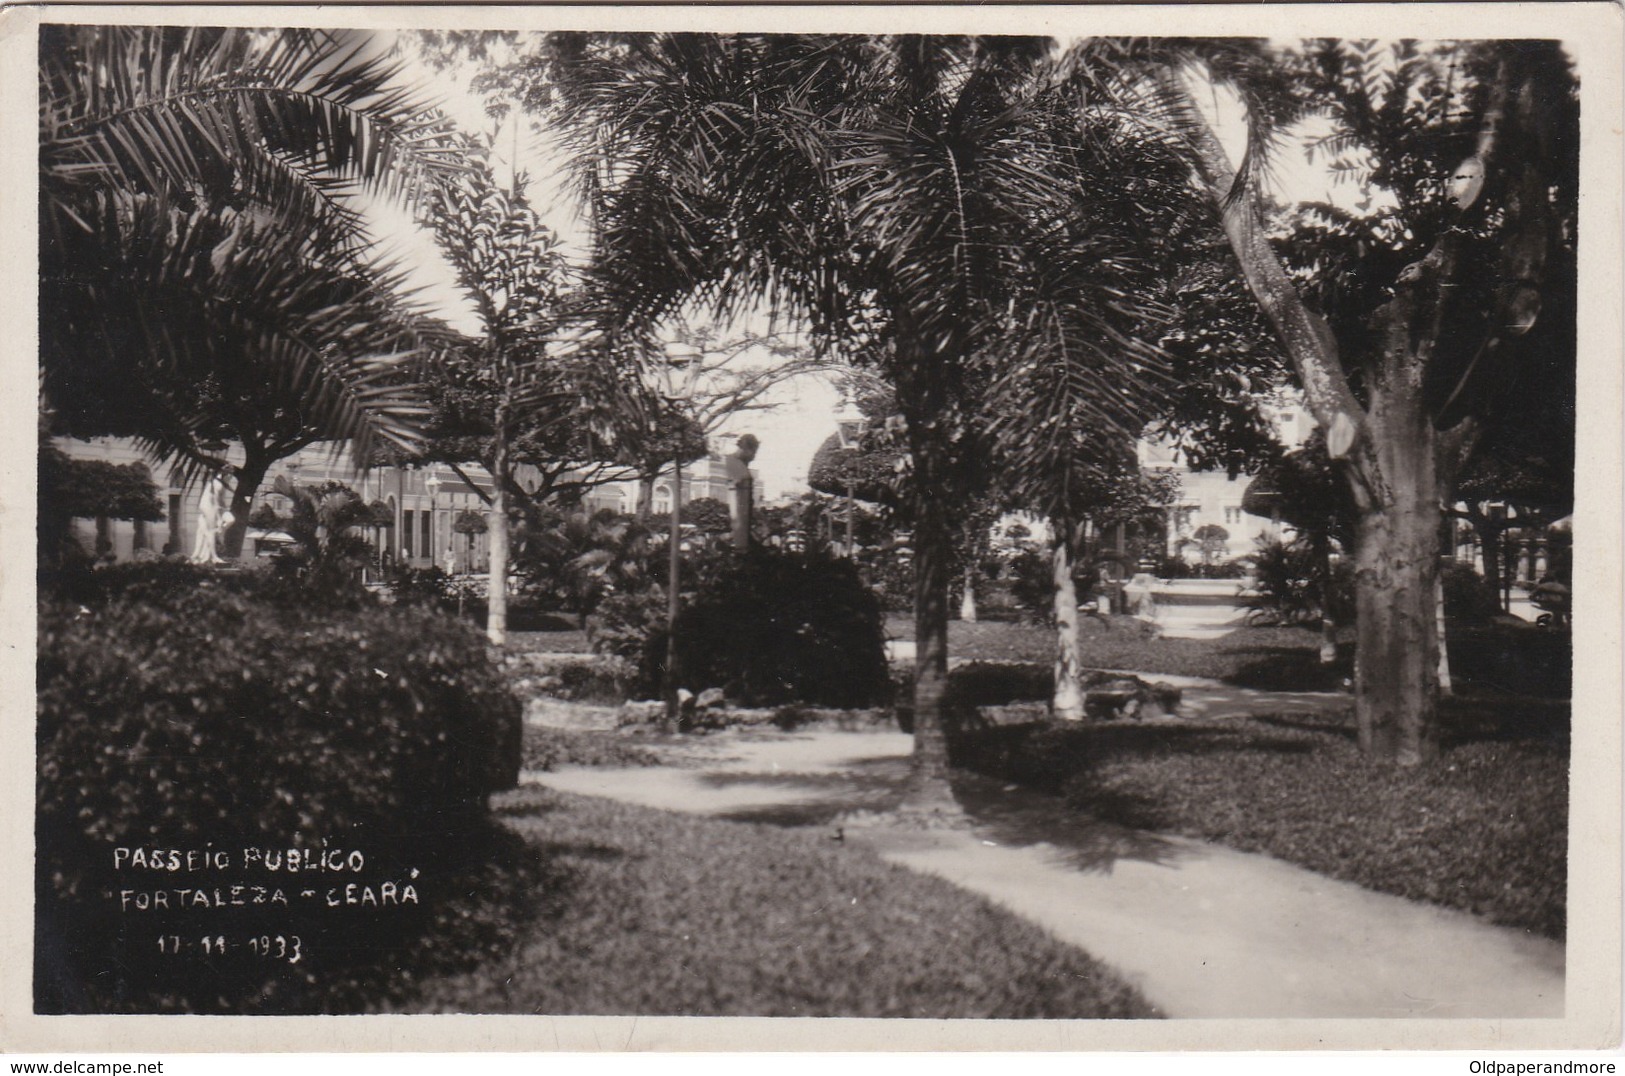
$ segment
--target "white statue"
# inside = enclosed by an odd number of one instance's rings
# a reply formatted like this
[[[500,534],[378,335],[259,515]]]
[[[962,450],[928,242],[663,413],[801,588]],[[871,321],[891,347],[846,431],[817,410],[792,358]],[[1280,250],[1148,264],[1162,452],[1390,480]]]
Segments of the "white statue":
[[[216,472],[205,482],[199,504],[194,547],[189,559],[195,564],[216,564],[221,562],[217,549],[218,538],[222,532],[234,522],[233,514],[227,508],[229,493],[223,472]]]

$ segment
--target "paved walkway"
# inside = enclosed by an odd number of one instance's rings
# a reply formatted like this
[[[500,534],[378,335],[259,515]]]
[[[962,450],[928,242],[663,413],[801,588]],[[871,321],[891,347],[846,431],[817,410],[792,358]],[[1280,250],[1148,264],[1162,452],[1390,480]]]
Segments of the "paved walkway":
[[[1049,797],[970,776],[955,781],[956,795],[976,826],[969,833],[844,826],[844,840],[868,846],[893,863],[940,876],[992,899],[1114,966],[1168,1016],[1190,1018],[1291,1017],[1553,1017],[1563,1015],[1564,959],[1561,945],[1453,912],[1339,882],[1264,856],[1241,853],[1197,841],[1094,823],[1065,812]],[[587,769],[527,775],[525,780],[561,790],[744,821],[833,828],[849,811],[886,810],[899,802],[913,742],[904,733],[817,731],[797,733],[731,732],[697,740],[687,768]]]

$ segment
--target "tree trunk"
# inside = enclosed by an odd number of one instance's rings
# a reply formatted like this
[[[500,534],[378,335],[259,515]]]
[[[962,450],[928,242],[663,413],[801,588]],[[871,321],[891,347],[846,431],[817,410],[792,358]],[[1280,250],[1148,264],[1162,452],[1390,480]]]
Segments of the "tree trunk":
[[[967,563],[964,570],[963,591],[960,606],[960,621],[968,623],[976,623],[978,618],[978,611],[975,594],[975,570],[973,564]]]
[[[1361,510],[1355,544],[1357,631],[1355,682],[1359,746],[1371,756],[1410,767],[1436,756],[1439,658],[1437,622],[1439,506],[1437,436],[1423,407],[1422,394],[1409,385],[1416,360],[1395,341],[1405,335],[1397,323],[1372,379],[1370,420],[1374,432],[1373,447],[1381,469],[1383,498]]]
[[[229,510],[234,517],[232,522],[223,532],[222,545],[224,560],[236,560],[241,557],[254,497],[274,460],[268,454],[249,450],[236,476]]]
[[[1058,719],[1080,721],[1085,717],[1085,698],[1081,680],[1078,611],[1078,605],[1067,536],[1069,532],[1067,525],[1058,521],[1053,524],[1055,535],[1052,552],[1054,590],[1053,605],[1057,641],[1051,714]]]
[[[1502,588],[1501,552],[1503,541],[1503,532],[1494,519],[1480,511],[1476,505],[1468,504],[1468,517],[1479,546],[1485,583],[1489,590],[1496,595],[1499,603]]]
[[[1333,664],[1336,659],[1336,624],[1331,607],[1332,593],[1334,582],[1330,551],[1330,540],[1325,534],[1315,535],[1314,542],[1317,565],[1322,581],[1321,610],[1322,614],[1321,637],[1319,652],[1320,664]]]
[[[1444,598],[1442,573],[1435,578],[1436,631],[1438,654],[1438,678],[1439,690],[1442,697],[1447,697],[1453,695],[1453,689],[1448,657],[1448,645],[1447,622]]]
[[[936,814],[958,812],[948,781],[947,721],[948,653],[948,597],[955,528],[949,523],[950,451],[942,421],[947,397],[938,372],[951,357],[924,351],[900,342],[898,347],[913,352],[900,358],[898,397],[907,409],[909,447],[913,462],[915,627],[914,732],[913,775],[906,805],[914,811]]]
[[[752,541],[754,498],[753,480],[747,471],[737,480],[734,490],[734,509],[730,522],[731,538],[734,548],[741,553],[749,551]]]
[[[917,806],[952,805],[952,799],[947,782],[949,769],[946,737],[948,649],[947,645],[949,569],[951,530],[947,523],[945,506],[934,498],[923,498],[914,533],[916,654],[914,692],[914,774],[908,801]]]
[[[667,630],[665,667],[663,679],[665,702],[665,732],[675,732],[681,729],[680,678],[677,624],[680,612],[681,552],[681,512],[679,507],[681,484],[681,456],[675,458],[673,485],[673,510],[670,516],[670,527],[668,538]]]
[[[496,415],[492,470],[493,477],[488,530],[490,544],[488,596],[487,635],[491,645],[504,646],[506,641],[508,584],[509,532],[507,513],[507,495],[505,479],[508,463],[508,448],[506,435],[506,404],[499,404]]]
[[[1249,193],[1232,199],[1235,172],[1179,75],[1169,71],[1162,82],[1190,124],[1195,164],[1252,291],[1299,374],[1308,406],[1326,433],[1329,455],[1341,461],[1360,513],[1356,537],[1356,716],[1360,746],[1369,756],[1413,766],[1437,752],[1438,649],[1435,597],[1440,496],[1438,438],[1424,402],[1423,375],[1442,328],[1443,297],[1453,283],[1459,240],[1447,230],[1423,259],[1405,269],[1392,298],[1371,316],[1373,354],[1364,357],[1369,408],[1362,412],[1343,370],[1337,342],[1325,320],[1306,306],[1269,242],[1255,199]],[[1491,105],[1480,138],[1480,159],[1490,159],[1498,106]]]
[[[652,515],[652,504],[655,479],[653,473],[639,478],[635,511],[636,517],[639,522],[646,523]]]

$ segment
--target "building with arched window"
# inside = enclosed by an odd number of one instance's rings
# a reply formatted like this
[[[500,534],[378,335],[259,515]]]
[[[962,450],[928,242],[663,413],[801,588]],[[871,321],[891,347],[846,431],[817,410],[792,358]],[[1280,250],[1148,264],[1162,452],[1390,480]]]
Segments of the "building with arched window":
[[[1258,538],[1282,539],[1284,530],[1281,520],[1246,512],[1242,503],[1252,475],[1230,475],[1222,471],[1197,471],[1189,468],[1177,446],[1167,441],[1142,440],[1137,448],[1141,468],[1177,473],[1180,485],[1180,499],[1168,509],[1166,556],[1191,562],[1228,560],[1254,552]],[[1306,408],[1287,398],[1267,409],[1281,444],[1290,449],[1304,443],[1315,425]]]

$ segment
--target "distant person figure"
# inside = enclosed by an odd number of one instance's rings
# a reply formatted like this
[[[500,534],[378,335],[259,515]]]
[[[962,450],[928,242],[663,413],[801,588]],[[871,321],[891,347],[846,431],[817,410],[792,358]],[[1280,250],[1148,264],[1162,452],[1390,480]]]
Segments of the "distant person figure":
[[[218,540],[222,531],[234,522],[234,517],[225,507],[228,491],[224,471],[214,473],[205,483],[200,499],[194,547],[190,557],[191,562],[198,564],[216,564],[222,562],[217,550]]]

